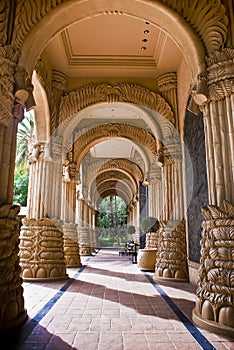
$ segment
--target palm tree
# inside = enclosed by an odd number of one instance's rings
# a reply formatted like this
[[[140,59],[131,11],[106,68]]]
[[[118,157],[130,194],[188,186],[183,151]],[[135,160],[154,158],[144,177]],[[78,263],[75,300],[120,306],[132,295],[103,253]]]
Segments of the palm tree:
[[[18,127],[17,140],[16,161],[16,165],[22,168],[22,166],[26,168],[27,168],[28,156],[28,147],[31,141],[33,135],[34,127],[34,117],[31,111],[25,113],[25,117]]]
[[[28,147],[31,141],[33,135],[34,125],[34,116],[32,112],[27,112],[23,121],[19,124],[18,129],[17,138],[16,159],[16,163],[14,177],[14,196],[13,201],[25,207],[27,203],[28,183],[28,177],[29,179],[28,170]]]

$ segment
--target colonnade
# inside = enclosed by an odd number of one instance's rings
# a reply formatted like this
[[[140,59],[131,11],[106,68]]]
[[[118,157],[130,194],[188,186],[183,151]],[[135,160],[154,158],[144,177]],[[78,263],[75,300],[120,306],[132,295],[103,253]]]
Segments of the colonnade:
[[[48,280],[67,279],[66,266],[80,266],[79,255],[91,254],[97,246],[95,234],[95,210],[86,197],[76,192],[77,176],[74,164],[70,161],[63,167],[61,156],[61,139],[54,137],[48,143],[38,142],[34,144],[29,155],[30,163],[30,173],[28,215],[23,221],[20,236],[20,243],[18,247],[18,218],[19,206],[12,205],[13,197],[13,181],[16,145],[17,124],[23,117],[24,104],[30,91],[21,86],[13,99],[12,95],[14,78],[5,76],[10,91],[3,91],[0,102],[0,165],[4,170],[0,175],[0,247],[1,277],[2,281],[0,289],[1,302],[0,329],[14,328],[25,320],[26,316],[24,305],[21,275],[26,280]],[[230,334],[234,334],[233,278],[234,265],[233,261],[234,183],[234,120],[233,116],[234,104],[233,76],[234,78],[233,49],[224,49],[208,59],[205,81],[208,90],[201,95],[199,89],[200,79],[197,83],[197,92],[193,98],[203,112],[205,128],[207,172],[209,195],[209,204],[202,210],[204,217],[201,245],[202,254],[197,293],[198,297],[193,315],[195,322],[216,331]],[[183,192],[181,145],[168,142],[161,152],[158,161],[161,169],[155,174],[149,174],[150,214],[159,218],[162,222],[160,241],[155,274],[157,278],[166,278],[178,280],[187,280],[185,232]],[[164,88],[161,80],[160,89],[170,100],[176,114],[175,89],[173,83],[170,90]],[[1,58],[12,72],[14,66],[14,62],[6,55]],[[134,203],[130,214],[132,223],[136,220],[137,205]]]

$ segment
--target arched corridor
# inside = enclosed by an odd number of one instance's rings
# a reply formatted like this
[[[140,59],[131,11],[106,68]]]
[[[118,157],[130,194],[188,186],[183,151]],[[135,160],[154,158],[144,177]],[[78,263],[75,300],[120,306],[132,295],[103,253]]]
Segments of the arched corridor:
[[[189,316],[195,326],[227,337],[234,336],[234,245],[233,241],[234,213],[234,88],[234,39],[233,0],[186,0],[182,2],[171,0],[85,0],[16,0],[12,1],[2,0],[0,7],[0,274],[0,332],[13,331],[28,324],[29,311],[24,306],[28,304],[26,289],[34,291],[33,284],[55,286],[68,290],[74,286],[70,273],[78,270],[78,279],[89,271],[86,262],[98,265],[108,250],[99,250],[101,246],[98,234],[100,204],[106,198],[121,198],[126,207],[125,239],[112,243],[123,248],[128,240],[137,247],[138,266],[131,264],[125,255],[116,257],[114,249],[109,251],[112,256],[109,260],[122,268],[132,269],[149,283],[159,283],[169,291],[174,282],[178,294],[183,291],[183,284],[197,293]],[[34,117],[34,128],[28,148],[28,175],[27,214],[19,225],[20,204],[14,198],[17,131],[30,110]],[[147,271],[153,271],[152,280],[143,275],[142,260]],[[126,350],[129,346],[123,335],[122,348]],[[153,340],[148,336],[147,343],[149,348],[153,348]],[[87,292],[96,287],[86,282]],[[147,340],[144,331],[139,338]]]

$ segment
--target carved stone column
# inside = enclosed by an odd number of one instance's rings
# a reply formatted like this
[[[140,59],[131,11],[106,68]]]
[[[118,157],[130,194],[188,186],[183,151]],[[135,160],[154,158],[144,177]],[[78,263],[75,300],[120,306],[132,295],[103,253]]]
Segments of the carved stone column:
[[[59,142],[54,142],[50,145],[50,153],[48,148],[49,146],[42,142],[32,145],[32,149],[29,154],[30,165],[29,180],[28,213],[28,217],[24,219],[20,234],[20,263],[22,270],[22,276],[24,280],[37,281],[46,281],[63,279],[67,278],[65,261],[64,256],[64,250],[63,237],[60,219],[61,204],[61,185],[62,177],[61,150]]]
[[[177,89],[177,76],[176,72],[169,72],[171,73],[166,73],[161,75],[157,80],[158,87],[161,94],[170,105],[172,108],[175,117],[174,124],[174,126],[175,124],[177,131],[179,127],[178,112]]]
[[[26,320],[27,314],[24,305],[22,282],[20,275],[19,259],[18,254],[19,250],[18,243],[19,245],[18,232],[19,229],[18,224],[18,215],[20,208],[19,206],[13,206],[6,204],[4,205],[0,205],[0,311],[0,331],[7,331],[18,327]]]
[[[16,64],[16,58],[10,46],[1,47],[0,58],[0,169],[1,167],[0,176],[0,203],[12,203],[13,197],[14,169],[15,165],[16,145],[16,139],[18,122],[23,119],[23,104],[19,101],[15,101],[14,92],[14,75]]]
[[[80,255],[83,256],[91,255],[90,239],[89,232],[89,228],[87,225],[87,204],[83,197],[84,196],[80,197],[78,201],[79,211],[78,217],[79,216],[78,232],[79,248]]]
[[[162,226],[159,231],[158,251],[157,255],[155,271],[155,277],[164,279],[175,280],[179,282],[187,281],[187,265],[186,261],[187,253],[186,249],[185,230],[185,221],[168,220],[164,225],[162,222]]]
[[[234,177],[233,173],[234,165],[234,91],[233,87],[234,73],[234,49],[227,48],[219,51],[214,52],[212,56],[207,58],[207,74],[203,74],[203,80],[207,85],[202,94],[198,90],[201,83],[199,79],[197,90],[194,96],[195,101],[203,111],[204,118],[208,179],[209,203],[202,211],[204,217],[202,238],[201,263],[197,293],[198,298],[193,313],[195,323],[211,331],[234,337],[234,305],[233,301],[234,289],[234,243],[233,239],[234,225]]]
[[[1,47],[0,58],[0,170],[0,264],[0,331],[3,332],[15,329],[25,322],[27,315],[24,305],[22,282],[18,253],[19,249],[18,244],[19,244],[18,233],[19,233],[18,220],[19,206],[12,205],[13,197],[14,174],[16,150],[16,139],[18,122],[23,119],[23,104],[18,100],[16,101],[14,95],[14,74],[17,58],[10,46]]]
[[[82,265],[80,259],[79,249],[77,233],[77,225],[74,223],[64,223],[62,229],[63,227],[64,241],[64,251],[66,266],[69,267],[81,267]]]
[[[163,200],[162,185],[162,181],[161,168],[159,167],[156,169],[151,169],[148,178],[149,183],[148,187],[149,191],[149,216],[156,217],[158,220],[161,219],[162,212],[163,208]]]
[[[234,164],[234,119],[233,115],[234,107],[234,91],[233,87],[234,71],[234,49],[225,49],[219,52],[215,52],[213,57],[208,58],[207,78],[206,80],[209,90],[209,96],[204,95],[203,99],[204,103],[199,105],[204,115],[204,120],[208,177],[209,199],[209,204],[220,206],[224,199],[234,203],[234,178],[233,174]],[[195,93],[194,99],[197,97]]]
[[[197,293],[197,298],[196,305],[193,311],[193,319],[197,325],[204,327],[210,331],[233,337],[234,335],[234,305],[233,301],[234,289],[234,206],[224,200],[221,207],[217,207],[210,205],[202,209],[203,215],[205,219],[202,225],[203,229],[201,242],[202,254]]]
[[[61,218],[64,222],[63,226],[64,240],[64,249],[65,259],[67,267],[78,267],[82,266],[80,259],[77,232],[77,224],[75,224],[76,198],[76,183],[77,185],[76,176],[76,169],[75,164],[69,164],[69,161],[65,161],[64,166],[63,174],[62,195],[62,205]]]
[[[67,278],[65,261],[64,257],[62,223],[56,219],[52,220],[47,218],[43,219],[32,219],[24,218],[22,221],[23,224],[21,228],[20,239],[20,263],[22,270],[22,276],[25,281],[38,281],[42,282],[58,280],[62,280]]]
[[[162,216],[161,227],[159,233],[158,251],[156,260],[155,271],[155,277],[157,278],[172,279],[182,283],[188,279],[187,268],[187,257],[186,246],[185,223],[183,219],[183,202],[182,179],[181,156],[181,149],[179,143],[169,145],[164,149],[162,173],[164,198],[164,206]]]
[[[183,197],[182,174],[182,162],[181,147],[179,143],[169,145],[163,149],[163,156],[162,175],[163,197],[163,201],[164,205],[161,217],[163,221],[172,220],[178,220],[183,219]]]

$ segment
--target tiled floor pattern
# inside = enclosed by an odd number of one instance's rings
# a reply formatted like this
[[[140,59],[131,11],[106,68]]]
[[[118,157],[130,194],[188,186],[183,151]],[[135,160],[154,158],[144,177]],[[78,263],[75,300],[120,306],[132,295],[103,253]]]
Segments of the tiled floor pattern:
[[[9,346],[2,349],[15,350],[67,350],[71,349],[84,350],[155,350],[166,349],[190,350],[201,349],[207,350],[214,349],[221,350],[234,349],[234,339],[229,339],[194,327],[190,321],[195,299],[195,287],[188,283],[162,282],[153,283],[153,273],[144,273],[126,257],[119,257],[117,249],[102,249],[94,256],[82,259],[83,267],[79,269],[67,269],[70,279],[65,281],[45,283],[24,283],[24,296],[29,319],[22,328],[20,333],[7,338]]]

